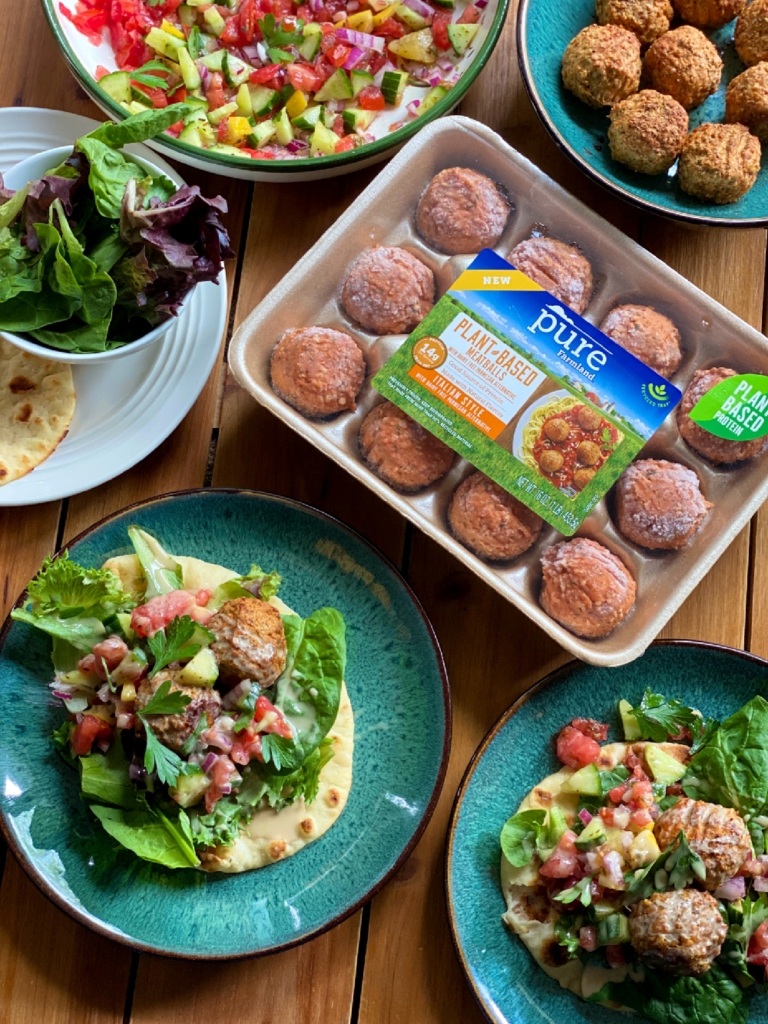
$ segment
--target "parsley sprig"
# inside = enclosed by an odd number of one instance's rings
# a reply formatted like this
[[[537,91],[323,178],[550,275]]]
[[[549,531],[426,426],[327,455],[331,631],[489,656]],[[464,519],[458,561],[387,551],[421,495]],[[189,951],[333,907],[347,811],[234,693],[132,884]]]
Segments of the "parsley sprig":
[[[705,720],[693,709],[686,706],[678,699],[668,699],[662,695],[654,693],[647,687],[639,706],[631,710],[637,721],[641,737],[655,742],[663,742],[687,728],[691,734],[693,742],[691,749],[692,754],[701,748],[709,739],[719,723],[710,718]]]
[[[560,902],[567,904],[574,903],[578,900],[582,906],[587,907],[591,904],[592,898],[591,889],[591,885],[594,875],[589,875],[582,879],[573,886],[556,895],[554,898]]]
[[[171,680],[164,680],[150,700],[138,714],[146,731],[146,747],[144,759],[144,767],[149,772],[156,771],[160,781],[169,786],[175,785],[179,775],[186,775],[195,770],[193,766],[184,761],[173,751],[162,744],[155,735],[147,719],[150,715],[171,715],[180,713],[191,701],[190,697],[179,691],[171,692]]]
[[[158,88],[166,92],[170,90],[171,86],[169,80],[156,74],[152,74],[153,71],[169,72],[169,68],[160,61],[152,59],[139,68],[129,74],[132,81],[153,88]]]
[[[270,13],[258,22],[266,48],[277,48],[292,45],[298,46],[304,39],[302,31],[304,26],[303,19],[297,19],[295,30],[290,31],[277,24],[274,14]]]
[[[160,629],[152,636],[148,638],[148,645],[155,659],[153,667],[149,675],[149,679],[153,678],[159,671],[174,661],[190,659],[196,655],[200,649],[201,644],[191,642],[197,631],[212,642],[216,638],[209,630],[195,622],[188,616],[177,617],[169,623],[166,629]]]

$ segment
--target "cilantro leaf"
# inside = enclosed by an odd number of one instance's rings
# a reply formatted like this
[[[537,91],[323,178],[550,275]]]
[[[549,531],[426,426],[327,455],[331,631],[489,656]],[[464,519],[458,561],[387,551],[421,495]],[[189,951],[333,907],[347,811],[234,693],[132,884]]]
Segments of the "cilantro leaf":
[[[578,899],[582,906],[586,907],[590,906],[592,900],[591,885],[594,875],[589,875],[582,879],[573,886],[556,895],[554,899],[565,904],[575,903]]]
[[[175,786],[179,775],[187,775],[197,770],[195,766],[183,761],[176,753],[165,746],[159,741],[142,715],[140,715],[146,731],[146,747],[144,759],[144,768],[149,772],[156,771],[160,782],[170,786]]]
[[[196,630],[201,630],[208,634],[210,641],[214,639],[213,634],[193,621],[190,617],[184,616],[174,618],[168,625],[166,629],[160,629],[152,636],[148,638],[148,645],[155,659],[155,663],[149,675],[150,680],[163,668],[174,661],[190,659],[196,655],[200,649],[200,644],[191,642]]]
[[[582,915],[562,915],[556,921],[554,927],[554,936],[558,943],[566,949],[570,959],[579,958],[581,951],[579,940],[579,930],[585,919]]]

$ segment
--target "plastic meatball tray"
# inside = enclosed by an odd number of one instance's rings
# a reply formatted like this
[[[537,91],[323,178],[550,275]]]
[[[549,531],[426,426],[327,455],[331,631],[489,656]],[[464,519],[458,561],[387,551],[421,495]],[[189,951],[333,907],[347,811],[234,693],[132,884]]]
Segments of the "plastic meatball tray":
[[[364,465],[356,441],[362,420],[383,398],[370,387],[370,379],[404,340],[404,336],[375,337],[350,320],[338,300],[347,268],[363,250],[375,244],[403,246],[433,269],[439,298],[473,259],[473,255],[449,257],[429,247],[415,231],[415,212],[420,196],[434,174],[450,166],[468,166],[488,175],[506,189],[515,207],[495,251],[503,256],[535,230],[578,245],[592,263],[596,286],[584,317],[597,326],[614,306],[627,303],[650,304],[671,318],[680,329],[684,358],[672,381],[683,391],[696,369],[723,365],[740,372],[768,373],[768,340],[567,193],[487,127],[458,115],[430,124],[409,142],[338,220],[248,317],[232,340],[229,358],[236,379],[255,399],[354,475],[527,615],[566,649],[585,661],[602,666],[618,666],[638,658],[768,496],[767,450],[751,461],[717,468],[691,450],[678,434],[674,410],[644,448],[639,458],[663,458],[681,463],[698,473],[704,496],[715,505],[701,528],[683,550],[652,553],[626,540],[614,526],[612,492],[598,504],[576,533],[603,543],[625,563],[637,581],[637,600],[632,612],[609,636],[594,641],[577,637],[548,616],[539,605],[541,553],[562,537],[546,523],[536,543],[513,563],[491,566],[475,556],[450,534],[446,512],[454,490],[474,469],[459,458],[447,475],[415,496],[397,493]],[[362,347],[369,371],[356,411],[322,423],[306,419],[276,396],[269,382],[269,357],[285,330],[314,324],[348,332]]]

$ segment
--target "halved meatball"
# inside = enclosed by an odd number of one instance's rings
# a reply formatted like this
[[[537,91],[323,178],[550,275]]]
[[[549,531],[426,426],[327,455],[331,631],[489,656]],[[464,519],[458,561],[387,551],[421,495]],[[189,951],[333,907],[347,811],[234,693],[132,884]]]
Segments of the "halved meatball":
[[[720,913],[717,901],[709,894],[693,889],[684,889],[680,891],[658,892],[633,907],[629,919],[629,926],[631,942],[641,961],[650,967],[659,968],[672,974],[688,976],[700,976],[706,973],[719,953],[728,929]]]
[[[170,692],[180,692],[190,697],[191,701],[181,713],[169,715],[147,715],[150,727],[159,741],[177,753],[181,753],[183,745],[196,729],[202,715],[207,718],[207,727],[211,726],[220,713],[221,707],[221,696],[216,689],[178,684],[175,679],[176,672],[169,669],[163,669],[151,680],[145,679],[138,688],[136,698],[136,712],[140,711],[146,706],[163,683],[170,680]],[[144,734],[144,727],[137,717],[137,733]]]
[[[286,665],[287,648],[283,624],[279,611],[273,606],[258,598],[243,597],[227,601],[212,618],[207,626],[217,637],[211,648],[218,662],[223,679],[251,680],[263,687],[269,687],[278,679]]]
[[[660,815],[656,822],[655,833],[659,846],[662,850],[671,844],[681,830],[685,833],[690,848],[700,856],[706,868],[705,888],[713,891],[737,873],[752,850],[750,836],[746,826],[736,810],[715,804],[683,798],[672,807]]]

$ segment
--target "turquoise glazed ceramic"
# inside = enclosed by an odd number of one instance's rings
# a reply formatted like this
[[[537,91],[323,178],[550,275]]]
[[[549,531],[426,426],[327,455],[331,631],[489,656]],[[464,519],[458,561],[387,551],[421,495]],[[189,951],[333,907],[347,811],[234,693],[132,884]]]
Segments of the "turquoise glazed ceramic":
[[[97,567],[108,557],[130,551],[126,529],[134,523],[154,533],[171,553],[192,555],[245,573],[254,561],[282,573],[281,597],[303,617],[325,604],[338,608],[346,619],[348,651],[346,678],[355,716],[355,745],[352,789],[345,811],[326,834],[293,857],[260,870],[238,875],[209,875],[192,870],[173,871],[144,863],[115,845],[80,799],[77,779],[54,750],[49,735],[63,717],[63,708],[47,695],[51,675],[48,638],[24,624],[7,622],[1,638],[0,681],[3,727],[0,742],[0,819],[12,849],[31,878],[52,900],[78,920],[109,937],[145,951],[190,958],[235,958],[271,952],[302,942],[344,919],[383,884],[413,848],[431,815],[441,785],[449,748],[450,716],[448,688],[441,654],[429,622],[405,582],[378,552],[342,524],[308,507],[274,496],[241,491],[205,490],[167,496],[131,507],[88,530],[69,547],[72,558]]]
[[[768,661],[729,648],[687,641],[654,643],[640,659],[620,668],[604,669],[573,661],[534,686],[503,715],[482,743],[467,770],[455,802],[447,846],[446,889],[449,915],[455,947],[474,993],[488,1019],[496,1024],[551,1024],[576,1020],[599,1024],[619,1024],[629,1017],[578,999],[543,972],[520,941],[500,920],[506,908],[499,881],[501,828],[533,786],[560,767],[554,755],[553,735],[574,717],[590,717],[612,724],[611,739],[623,738],[616,703],[623,697],[637,704],[646,686],[700,709],[705,716],[726,718],[759,692],[768,698]],[[764,994],[751,999],[750,1024],[764,1024],[768,1019],[768,996]]]
[[[652,176],[636,173],[611,158],[607,139],[608,109],[594,110],[577,100],[562,84],[560,70],[563,53],[571,39],[595,20],[593,0],[521,0],[518,15],[518,37],[520,66],[530,98],[540,118],[558,146],[592,178],[621,197],[643,208],[681,220],[715,225],[750,226],[768,223],[768,157],[764,151],[761,171],[753,188],[736,203],[721,205],[703,202],[683,192],[678,185],[674,165],[669,173]],[[719,50],[725,65],[720,88],[699,107],[690,112],[690,129],[706,122],[724,121],[726,85],[744,69],[732,43],[735,21],[719,30],[707,33]]]

